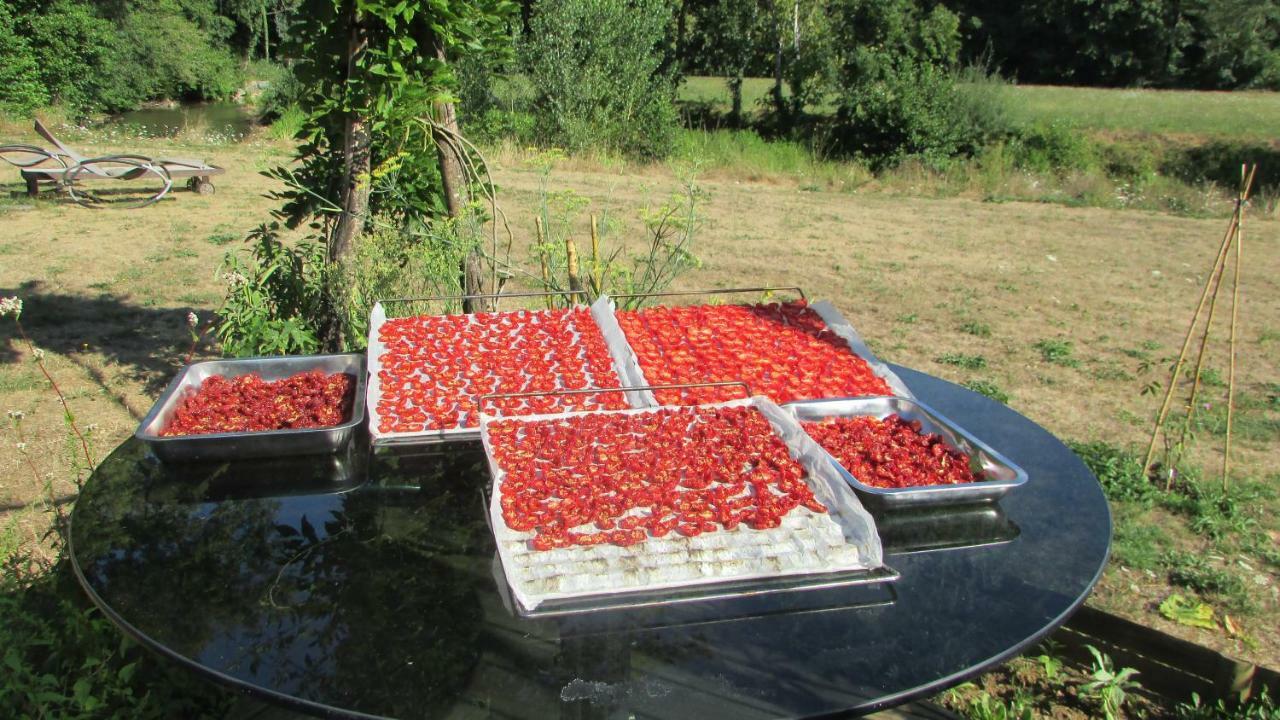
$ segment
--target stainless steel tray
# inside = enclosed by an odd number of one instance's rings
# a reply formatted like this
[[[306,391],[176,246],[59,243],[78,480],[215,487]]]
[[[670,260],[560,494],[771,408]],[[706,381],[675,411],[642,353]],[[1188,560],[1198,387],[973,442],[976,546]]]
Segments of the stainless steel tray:
[[[496,461],[489,437],[489,425],[498,420],[534,423],[577,416],[653,413],[661,408],[636,408],[627,410],[583,411],[553,415],[494,417],[482,414],[482,436],[494,489],[490,494],[489,523],[498,545],[498,552],[518,615],[530,617],[550,602],[568,615],[608,607],[640,607],[688,593],[691,600],[741,596],[749,586],[786,577],[803,584],[805,576],[817,587],[884,581],[885,577],[867,572],[883,567],[881,545],[872,520],[829,457],[804,433],[791,415],[765,397],[756,396],[747,399],[698,406],[704,408],[752,406],[759,409],[793,456],[807,471],[810,485],[818,499],[828,507],[831,520],[839,526],[846,544],[855,550],[854,556],[842,559],[825,556],[809,567],[767,572],[760,567],[740,568],[735,573],[679,579],[655,578],[627,585],[612,576],[624,566],[626,560],[648,552],[655,540],[620,550],[603,546],[577,549],[573,562],[603,561],[607,568],[595,572],[593,587],[542,591],[533,588],[533,581],[513,575],[511,569],[521,566],[516,556],[556,562],[526,548],[528,536],[508,528],[502,518],[499,490],[507,475]],[[690,545],[691,552],[709,549]],[[782,589],[796,589],[792,584]]]
[[[527,618],[582,618],[586,616],[600,617],[604,621],[624,612],[634,625],[635,616],[649,614],[660,609],[680,608],[669,617],[657,617],[642,625],[665,627],[720,622],[762,614],[754,601],[778,594],[787,594],[786,613],[793,613],[889,605],[897,599],[890,584],[900,580],[900,573],[886,565],[867,570],[796,576],[785,576],[744,581],[731,581],[657,591],[616,594],[607,593],[568,599],[546,601],[533,610],[526,610],[513,597],[499,556],[495,555],[491,569],[504,605],[515,616]],[[847,592],[821,593],[860,586],[874,586],[884,589],[884,594],[860,596],[852,600]]]
[[[601,295],[591,308],[604,334],[624,382],[637,387],[650,385],[631,346],[616,319],[617,299],[628,298],[711,295],[782,290],[794,291],[808,302],[803,290],[797,287],[770,287],[766,288],[737,288],[713,290]],[[847,342],[853,353],[866,362],[874,374],[884,380],[894,395],[910,398],[915,397],[900,377],[873,353],[852,325],[829,301],[817,301],[809,304],[831,331]],[[654,407],[659,404],[651,395],[647,398]]]
[[[250,358],[198,362],[187,366],[176,376],[142,421],[134,436],[148,445],[157,457],[168,462],[218,460],[332,453],[346,447],[364,421],[366,378],[364,358],[361,354],[347,354]],[[235,377],[256,373],[265,380],[280,380],[313,369],[330,374],[340,372],[351,374],[356,378],[349,420],[335,427],[254,432],[240,432],[164,437],[158,434],[170,421],[179,404],[209,376]]]
[[[895,413],[906,420],[919,420],[923,432],[939,434],[952,448],[968,454],[977,469],[981,469],[990,479],[975,483],[904,488],[878,488],[862,483],[827,453],[828,457],[868,506],[874,508],[889,508],[971,503],[995,501],[1012,489],[1026,483],[1027,473],[986,444],[919,401],[906,398],[883,396],[879,397],[820,400],[789,403],[785,406],[798,421],[815,421],[830,417],[872,416],[880,420]]]

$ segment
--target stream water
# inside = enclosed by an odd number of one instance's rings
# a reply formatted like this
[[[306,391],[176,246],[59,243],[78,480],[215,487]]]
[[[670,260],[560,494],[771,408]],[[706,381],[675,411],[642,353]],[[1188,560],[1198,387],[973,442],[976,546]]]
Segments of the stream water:
[[[148,107],[113,116],[108,122],[128,125],[141,130],[142,134],[161,137],[171,137],[188,130],[201,132],[208,135],[219,135],[232,139],[241,139],[247,135],[253,124],[253,117],[243,106],[232,103],[201,103],[169,107]]]

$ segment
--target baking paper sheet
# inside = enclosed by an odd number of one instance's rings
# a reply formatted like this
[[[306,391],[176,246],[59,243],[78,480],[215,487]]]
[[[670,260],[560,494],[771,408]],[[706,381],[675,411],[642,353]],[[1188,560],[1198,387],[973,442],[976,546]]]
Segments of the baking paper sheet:
[[[800,506],[785,516],[781,527],[758,531],[742,526],[732,531],[721,529],[691,538],[674,534],[626,547],[603,545],[536,551],[529,546],[534,532],[516,532],[507,526],[501,512],[501,486],[507,474],[496,463],[487,428],[492,421],[541,422],[588,414],[632,414],[659,411],[654,408],[498,418],[482,414],[481,435],[493,480],[489,515],[505,575],[519,607],[528,612],[551,600],[701,586],[760,578],[865,571],[883,566],[883,553],[873,520],[835,467],[788,413],[766,398],[758,397],[698,407],[704,408],[753,406],[759,409],[807,472],[806,481],[829,513],[814,513]],[[564,587],[553,591],[539,589],[539,582],[552,577],[565,579]]]
[[[366,406],[369,419],[369,431],[374,445],[421,444],[472,440],[479,439],[480,427],[465,427],[437,430],[424,430],[412,432],[380,432],[379,427],[381,417],[378,412],[378,404],[382,396],[381,365],[380,359],[387,349],[379,338],[379,331],[388,318],[382,302],[376,302],[371,312],[367,344],[369,380],[366,398]],[[654,405],[651,394],[643,394],[638,391],[628,391],[626,395],[630,404],[635,407]],[[627,385],[623,371],[619,367],[618,357],[609,338],[605,335],[614,364],[614,369],[623,385]],[[598,324],[599,320],[593,308],[591,316]],[[614,319],[613,325],[617,333],[621,332]],[[594,384],[595,379],[588,370],[588,376]],[[603,335],[606,328],[600,328]]]

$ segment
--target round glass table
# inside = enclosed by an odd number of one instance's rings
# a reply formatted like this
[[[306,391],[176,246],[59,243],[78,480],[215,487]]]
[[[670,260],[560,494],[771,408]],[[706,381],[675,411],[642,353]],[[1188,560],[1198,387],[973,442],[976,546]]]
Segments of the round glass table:
[[[327,717],[682,718],[768,718],[864,714],[943,690],[1016,655],[1065,622],[1093,588],[1107,559],[1112,529],[1108,507],[1096,479],[1073,453],[1044,429],[997,402],[928,375],[895,367],[920,399],[1028,471],[1029,481],[994,505],[876,515],[889,565],[901,575],[897,582],[769,594],[537,619],[520,618],[509,611],[495,567],[495,545],[486,521],[487,464],[478,442],[372,454],[360,447],[342,455],[194,465],[164,465],[135,439],[122,444],[94,473],[73,511],[72,562],[86,591],[111,620],[144,645],[206,677],[299,711]]]

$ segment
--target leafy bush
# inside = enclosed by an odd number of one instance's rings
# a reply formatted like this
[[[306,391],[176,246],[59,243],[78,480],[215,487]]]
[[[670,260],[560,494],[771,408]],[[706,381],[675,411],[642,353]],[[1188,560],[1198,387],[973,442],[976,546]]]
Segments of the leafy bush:
[[[233,356],[308,354],[317,352],[320,347],[320,329],[315,326],[315,319],[321,317],[325,299],[326,265],[325,249],[320,244],[305,242],[289,247],[279,239],[275,223],[258,227],[249,238],[253,243],[250,253],[229,253],[224,260],[222,277],[229,287],[223,305],[216,311],[220,321],[216,332],[224,351]]]
[[[663,66],[663,45],[671,18],[672,5],[662,0],[547,0],[538,4],[521,55],[536,94],[534,105],[541,140],[575,152],[595,148],[643,158],[665,157],[677,127],[674,77]]]
[[[926,12],[922,6],[909,0],[839,0],[835,5],[837,47],[849,48],[838,64],[837,83],[839,93],[833,140],[836,151],[866,157],[876,168],[895,164],[912,155],[934,165],[958,154],[971,154],[1005,123],[1001,112],[982,104],[991,93],[989,87],[978,88],[963,96],[957,89],[957,77],[953,70],[959,47],[959,18],[940,4]]]
[[[1085,463],[1099,480],[1107,497],[1114,501],[1132,501],[1151,506],[1159,501],[1163,493],[1147,476],[1142,467],[1142,459],[1135,452],[1104,441],[1083,442],[1070,442],[1069,446]]]
[[[1073,170],[1086,170],[1097,165],[1096,149],[1087,137],[1067,124],[1056,122],[1036,124],[1016,130],[1010,143],[1016,166],[1039,172],[1063,172]]]
[[[40,79],[36,57],[26,39],[17,33],[12,10],[4,0],[0,0],[0,111],[20,115],[27,115],[36,108],[48,102],[48,96]]]

